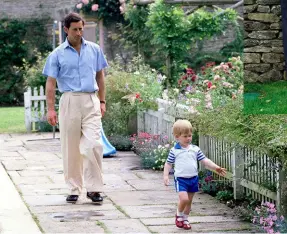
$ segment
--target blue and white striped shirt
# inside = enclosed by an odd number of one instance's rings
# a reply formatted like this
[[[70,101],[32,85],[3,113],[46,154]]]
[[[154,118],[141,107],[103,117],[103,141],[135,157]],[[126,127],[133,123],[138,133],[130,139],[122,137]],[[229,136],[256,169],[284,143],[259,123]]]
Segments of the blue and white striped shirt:
[[[203,153],[198,146],[194,145],[190,145],[186,148],[181,147],[179,143],[177,143],[170,151],[167,159],[167,163],[172,164],[174,164],[174,172],[175,170],[174,176],[177,177],[183,177],[188,178],[193,177],[198,175],[198,168],[197,161],[200,161],[207,157],[203,154]]]
[[[94,92],[98,90],[98,86],[96,80],[96,73],[104,68],[108,65],[103,53],[100,47],[96,44],[92,42],[84,40],[82,37],[82,42],[81,47],[80,54],[71,46],[67,40],[55,49],[48,57],[45,66],[43,70],[43,75],[51,77],[57,80],[58,87],[60,92]]]

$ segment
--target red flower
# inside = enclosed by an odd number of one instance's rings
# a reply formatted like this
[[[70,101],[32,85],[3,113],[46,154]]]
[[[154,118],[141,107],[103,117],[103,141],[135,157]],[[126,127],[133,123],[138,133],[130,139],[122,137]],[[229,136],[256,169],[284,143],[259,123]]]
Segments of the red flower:
[[[226,64],[230,67],[228,68],[232,68],[233,67],[231,62],[229,62]]]
[[[138,99],[139,97],[140,99],[140,93],[136,93],[135,97]]]
[[[194,82],[196,80],[197,76],[195,75],[194,74],[191,78],[192,81]]]
[[[212,82],[209,81],[207,84],[207,86],[209,89],[212,85]]]

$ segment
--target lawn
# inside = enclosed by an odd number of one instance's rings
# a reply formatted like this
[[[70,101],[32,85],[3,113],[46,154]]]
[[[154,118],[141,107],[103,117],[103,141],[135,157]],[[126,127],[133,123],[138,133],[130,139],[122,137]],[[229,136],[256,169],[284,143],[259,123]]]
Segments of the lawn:
[[[287,114],[287,81],[277,81],[277,82],[262,84],[255,83],[253,84],[245,84],[244,87],[244,109],[243,107],[244,114]]]
[[[0,107],[0,133],[17,133],[26,132],[25,125],[25,111],[24,107]]]

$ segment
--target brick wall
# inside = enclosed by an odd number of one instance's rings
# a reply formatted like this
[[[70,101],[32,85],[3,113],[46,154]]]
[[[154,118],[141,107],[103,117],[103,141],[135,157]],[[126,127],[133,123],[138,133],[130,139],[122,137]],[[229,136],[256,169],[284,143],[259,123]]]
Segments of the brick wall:
[[[256,82],[258,81],[263,82],[281,80],[283,79],[284,61],[281,14],[281,9],[280,0],[244,0],[244,30],[245,28],[244,53],[245,81],[248,82]]]

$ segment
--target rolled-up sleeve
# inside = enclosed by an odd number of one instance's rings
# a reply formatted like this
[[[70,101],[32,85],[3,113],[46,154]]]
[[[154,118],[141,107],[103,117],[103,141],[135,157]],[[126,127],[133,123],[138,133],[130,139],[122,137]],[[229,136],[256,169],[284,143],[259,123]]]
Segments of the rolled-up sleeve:
[[[56,51],[53,51],[48,57],[46,61],[45,66],[44,66],[42,74],[47,77],[58,78],[59,70],[59,64],[57,55]]]

